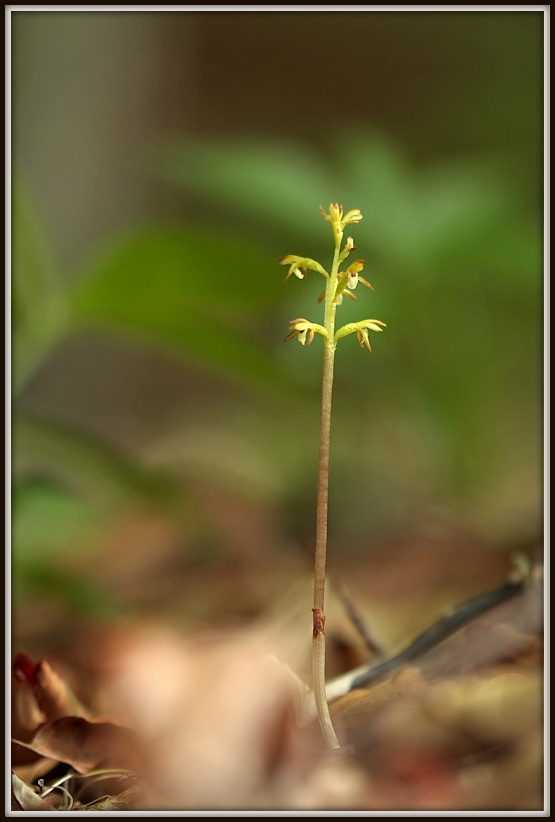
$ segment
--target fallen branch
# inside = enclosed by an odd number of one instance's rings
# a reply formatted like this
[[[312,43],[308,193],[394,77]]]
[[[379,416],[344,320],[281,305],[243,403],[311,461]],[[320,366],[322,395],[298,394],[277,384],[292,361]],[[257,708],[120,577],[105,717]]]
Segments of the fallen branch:
[[[543,566],[537,566],[528,573],[513,572],[504,584],[485,593],[464,602],[421,633],[403,651],[388,659],[373,660],[332,680],[325,686],[328,703],[355,689],[366,688],[383,679],[393,675],[406,665],[415,662],[458,631],[479,617],[533,588],[538,589],[543,579]],[[307,722],[312,718],[309,699],[305,709],[305,718]]]

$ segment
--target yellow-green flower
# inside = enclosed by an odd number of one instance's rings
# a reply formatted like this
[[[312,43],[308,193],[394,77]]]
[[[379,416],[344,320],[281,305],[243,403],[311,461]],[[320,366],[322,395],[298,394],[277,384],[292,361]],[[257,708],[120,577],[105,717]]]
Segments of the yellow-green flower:
[[[369,337],[368,330],[380,331],[384,330],[378,326],[386,327],[386,324],[380,321],[374,320],[366,320],[358,323],[357,336],[361,347],[366,347],[371,353],[372,349]]]
[[[284,341],[288,341],[297,335],[299,341],[303,346],[306,344],[311,344],[316,333],[326,337],[328,336],[325,328],[318,324],[310,322],[303,318],[300,318],[290,321],[290,334],[286,337]]]
[[[356,333],[361,347],[365,347],[372,352],[368,331],[371,330],[379,332],[387,325],[383,322],[375,319],[368,319],[353,323],[349,323],[338,330],[335,336],[336,341],[352,333]]]
[[[357,260],[350,265],[344,272],[340,272],[338,283],[334,299],[335,305],[341,305],[344,293],[356,302],[358,299],[352,292],[357,286],[360,281],[367,287],[373,290],[373,286],[365,279],[361,277],[359,272],[363,270],[364,266],[364,260]],[[347,287],[350,290],[346,291]]]
[[[330,222],[335,233],[337,234],[341,234],[346,226],[351,223],[359,223],[363,218],[361,212],[357,209],[351,210],[344,215],[344,210],[342,205],[334,204],[330,204],[328,215],[320,205],[320,210],[326,220]]]
[[[326,277],[329,276],[323,267],[316,261],[309,258],[301,257],[297,255],[287,255],[279,260],[279,264],[284,265],[291,265],[285,279],[286,281],[293,274],[300,279],[303,279],[308,273],[308,269],[316,271]]]

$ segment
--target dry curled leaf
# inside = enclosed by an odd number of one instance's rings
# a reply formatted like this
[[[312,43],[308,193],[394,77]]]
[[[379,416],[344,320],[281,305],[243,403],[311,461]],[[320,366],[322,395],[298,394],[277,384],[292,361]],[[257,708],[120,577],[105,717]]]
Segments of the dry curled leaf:
[[[20,699],[16,706],[16,715],[13,719],[26,729],[34,730],[41,722],[54,720],[67,716],[83,716],[88,718],[88,713],[75,696],[67,683],[51,666],[46,660],[40,660],[35,664],[29,655],[20,651],[16,656],[13,663],[13,674],[14,692]],[[25,694],[28,705],[21,705],[21,694]],[[30,694],[35,697],[31,700]]]
[[[35,734],[37,728],[47,722],[69,716],[88,716],[87,712],[73,694],[69,686],[50,665],[45,659],[35,663],[27,653],[19,652],[15,657],[12,668],[12,686],[11,690],[12,702],[12,738],[15,742],[12,746],[12,766],[17,769],[24,767],[28,768],[33,777],[45,775],[49,764],[43,756],[41,760],[39,752],[28,746]]]
[[[47,719],[39,706],[35,692],[35,665],[27,654],[19,653],[15,658],[12,669],[11,695],[12,699],[12,736],[22,741],[27,741],[32,737],[34,730]]]
[[[115,767],[133,770],[140,768],[140,759],[138,753],[137,737],[130,729],[109,723],[94,723],[79,717],[65,717],[43,724],[38,728],[31,741],[23,746],[42,756],[66,763],[82,774],[99,767]]]
[[[67,716],[87,716],[87,713],[72,692],[68,685],[56,672],[45,659],[37,663],[35,671],[35,692],[39,706],[49,722]]]
[[[11,811],[49,811],[58,809],[60,806],[60,796],[50,796],[43,798],[23,781],[12,771],[11,788]]]
[[[12,743],[12,762],[18,758],[13,756],[13,751],[20,751],[31,754],[36,757],[35,761],[25,765],[13,765],[13,769],[20,779],[30,785],[40,778],[44,777],[53,770],[54,767],[58,764],[58,760],[50,759],[45,757],[41,757],[28,749],[21,747],[19,743]]]

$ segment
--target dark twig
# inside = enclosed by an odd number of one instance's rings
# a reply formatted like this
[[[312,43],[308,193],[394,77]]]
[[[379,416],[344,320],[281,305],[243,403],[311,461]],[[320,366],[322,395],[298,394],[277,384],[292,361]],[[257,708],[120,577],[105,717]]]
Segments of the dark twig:
[[[385,653],[384,649],[375,639],[371,633],[364,619],[356,607],[351,596],[347,591],[342,581],[338,579],[334,579],[334,586],[341,600],[352,623],[364,641],[371,654],[375,656],[383,657]]]
[[[542,602],[543,567],[542,563],[532,564],[515,560],[518,567],[503,585],[465,602],[424,631],[406,648],[399,654],[385,661],[373,660],[331,680],[326,685],[327,698],[330,703],[355,689],[367,687],[395,673],[410,662],[421,667],[431,662],[432,655],[443,648],[443,641],[456,634],[451,641],[456,643],[459,629],[463,635],[466,625],[499,606],[498,619],[514,626],[515,630],[529,635],[541,634],[543,625]],[[458,668],[465,665],[464,656],[468,651],[464,641],[460,649],[452,648],[450,652],[463,655],[455,661]],[[309,722],[314,718],[313,703],[308,699],[304,713],[304,721]],[[509,603],[520,595],[523,597],[521,609]],[[498,650],[503,655],[508,651],[502,642]],[[484,660],[484,653],[477,653],[477,659]],[[467,625],[471,631],[473,625]]]
[[[397,655],[381,663],[375,665],[352,680],[349,690],[366,687],[376,681],[392,674],[408,663],[414,660],[437,645],[460,628],[483,613],[522,593],[525,587],[525,581],[521,579],[517,580],[511,578],[501,586],[469,600],[458,606],[453,612],[439,620],[419,635],[410,645]]]

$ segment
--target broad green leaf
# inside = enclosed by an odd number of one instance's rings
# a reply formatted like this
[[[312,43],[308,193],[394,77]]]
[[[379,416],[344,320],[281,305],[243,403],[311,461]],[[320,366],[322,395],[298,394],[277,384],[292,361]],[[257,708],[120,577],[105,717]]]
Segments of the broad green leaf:
[[[204,365],[264,384],[277,384],[283,377],[273,359],[266,339],[270,338],[272,317],[277,302],[285,297],[282,272],[277,263],[254,244],[208,230],[170,226],[144,229],[118,242],[88,269],[73,295],[74,328],[100,328],[109,333],[133,335],[144,342],[157,344]]]
[[[447,262],[452,265],[455,260],[472,258],[478,243],[493,230],[502,229],[514,204],[514,197],[510,196],[491,162],[478,160],[460,160],[440,163],[422,168],[412,168],[399,148],[379,135],[363,135],[349,137],[341,148],[341,157],[353,189],[353,198],[365,216],[361,229],[380,256],[401,269],[419,270],[421,278],[434,282],[434,273]]]
[[[394,141],[354,130],[335,138],[336,163],[325,160],[309,149],[262,142],[181,144],[168,161],[165,176],[187,191],[245,216],[245,228],[255,235],[261,223],[307,242],[284,247],[284,253],[313,254],[313,242],[323,249],[328,238],[324,225],[313,219],[314,206],[338,202],[349,208],[360,208],[365,219],[351,231],[359,254],[366,260],[365,275],[377,290],[339,308],[340,324],[375,316],[388,324],[369,362],[354,339],[345,339],[339,347],[334,396],[348,400],[350,426],[367,400],[369,418],[388,418],[393,409],[415,408],[425,423],[434,434],[441,458],[436,465],[431,458],[431,486],[458,497],[483,483],[489,487],[504,483],[503,466],[510,463],[516,445],[502,431],[520,431],[518,462],[533,465],[537,461],[538,423],[541,405],[541,229],[514,179],[504,172],[499,158],[465,158],[420,166],[410,162]],[[313,347],[299,358],[291,348],[282,349],[282,362],[309,384],[319,352]],[[317,320],[310,301],[311,282],[289,293],[287,315]],[[401,453],[392,463],[397,473],[405,458]]]
[[[170,181],[209,198],[232,209],[238,209],[254,220],[263,220],[273,226],[292,230],[297,236],[301,229],[310,239],[322,240],[322,226],[318,210],[319,205],[326,207],[339,198],[343,187],[340,177],[336,178],[330,168],[311,151],[299,145],[284,143],[252,141],[234,142],[182,142],[167,151],[163,164],[163,174]]]
[[[53,260],[52,254],[27,191],[21,179],[16,176],[13,184],[12,223],[12,275],[13,359],[13,385],[15,393],[21,389],[41,363],[66,332],[68,318],[66,296]]]

